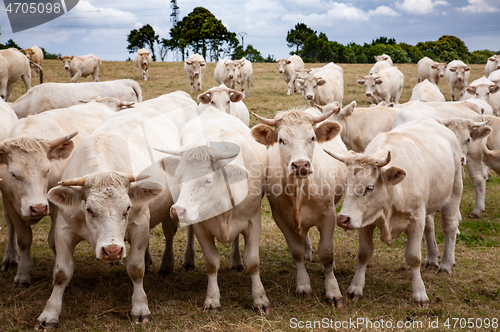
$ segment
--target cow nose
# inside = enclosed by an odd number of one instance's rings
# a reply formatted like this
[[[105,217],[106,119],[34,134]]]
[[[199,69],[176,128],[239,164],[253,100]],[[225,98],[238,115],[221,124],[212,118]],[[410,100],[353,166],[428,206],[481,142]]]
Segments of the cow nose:
[[[232,80],[233,76],[234,75],[229,75],[229,79],[230,77]]]
[[[466,165],[466,159],[467,158],[463,157],[461,159],[461,165]]]
[[[438,76],[443,77],[444,77],[444,74],[442,73]]]
[[[124,248],[115,244],[113,244],[102,248],[102,259],[110,261],[115,261],[123,258],[123,254]]]
[[[30,206],[30,215],[33,217],[42,217],[46,215],[47,213],[48,206],[45,204],[38,204],[36,205]]]
[[[306,176],[310,174],[311,172],[311,165],[309,161],[307,160],[298,160],[291,163],[291,170],[293,174],[301,176]]]
[[[68,66],[64,66],[64,69],[68,69],[70,67]]]
[[[372,94],[367,92],[365,95],[368,97],[372,96],[370,95]]]
[[[458,77],[457,79],[460,83],[462,81],[462,77]]]
[[[176,206],[172,206],[170,210],[170,215],[173,220],[178,221],[184,217],[185,217],[186,213],[186,209],[181,207]]]
[[[339,214],[337,217],[337,225],[344,228],[348,228],[350,223],[350,217],[345,215]]]
[[[305,97],[309,100],[312,100],[313,98],[314,97],[310,94],[309,94]]]

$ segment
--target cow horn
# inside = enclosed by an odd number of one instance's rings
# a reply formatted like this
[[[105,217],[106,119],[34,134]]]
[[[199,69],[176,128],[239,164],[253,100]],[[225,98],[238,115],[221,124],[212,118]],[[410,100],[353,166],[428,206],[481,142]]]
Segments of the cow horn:
[[[239,148],[237,151],[214,151],[212,149],[212,155],[214,159],[215,160],[219,160],[230,159],[235,157],[239,154],[240,150]]]
[[[136,175],[129,173],[125,175],[128,178],[129,182],[134,182],[143,180],[148,178],[152,175],[146,174],[142,174]]]
[[[49,143],[52,148],[56,146],[60,145],[68,141],[74,137],[79,133],[76,131],[72,134],[71,134],[61,137],[55,138]]]
[[[67,186],[83,186],[85,183],[85,177],[77,177],[79,178],[74,178],[65,180],[58,182],[58,185]]]
[[[315,103],[313,103],[314,108],[315,107],[321,111],[323,111],[323,107],[322,106]]]
[[[489,123],[490,120],[485,120],[487,121],[479,122],[475,122],[473,123],[473,127],[480,127],[486,125],[488,123]]]
[[[181,153],[180,151],[176,151],[167,149],[157,148],[154,147],[154,149],[160,152],[168,154],[176,155],[180,155]]]
[[[0,152],[3,152],[5,147],[5,143],[3,142],[1,142],[0,145]]]
[[[496,158],[500,156],[500,149],[490,150],[485,146],[485,153],[488,157],[492,158]]]
[[[388,153],[385,159],[381,160],[380,159],[377,166],[379,167],[383,167],[387,165],[391,160],[391,153],[389,150]]]
[[[121,101],[120,106],[121,107],[130,107],[134,105],[136,103],[134,102],[125,102]]]
[[[88,103],[92,101],[89,100],[79,100],[80,103]]]
[[[313,123],[315,124],[323,121],[327,119],[336,111],[337,111],[337,108],[331,108],[333,109],[328,112],[320,115],[315,116],[313,119]]]
[[[342,155],[331,152],[325,149],[323,149],[326,153],[335,159],[336,159],[344,163],[345,163],[346,157],[345,155]]]
[[[275,126],[277,125],[277,121],[274,119],[269,119],[262,117],[258,115],[253,112],[252,111],[252,115],[258,119],[261,122],[270,126]]]

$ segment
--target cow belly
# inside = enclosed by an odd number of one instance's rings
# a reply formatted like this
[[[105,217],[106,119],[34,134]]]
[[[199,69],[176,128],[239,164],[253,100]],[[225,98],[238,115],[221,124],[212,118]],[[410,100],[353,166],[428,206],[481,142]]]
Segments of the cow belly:
[[[248,222],[244,221],[238,220],[238,218],[231,218],[231,213],[225,213],[221,216],[215,217],[205,221],[193,224],[196,234],[200,231],[196,228],[201,228],[204,233],[209,234],[215,238],[221,243],[227,246],[231,245],[231,244],[238,235],[248,229]]]

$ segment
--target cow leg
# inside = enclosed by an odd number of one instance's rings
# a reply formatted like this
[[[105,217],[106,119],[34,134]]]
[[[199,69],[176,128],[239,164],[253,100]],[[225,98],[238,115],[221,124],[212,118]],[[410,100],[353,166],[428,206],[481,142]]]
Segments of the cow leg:
[[[325,283],[326,299],[328,303],[333,304],[338,308],[343,306],[342,294],[341,293],[336,279],[333,272],[334,265],[333,238],[335,223],[335,219],[331,220],[328,219],[318,228],[320,233],[320,239],[318,247],[318,252],[319,258],[323,265],[323,270],[325,278]]]
[[[271,314],[271,309],[270,304],[260,278],[260,270],[259,249],[261,226],[260,209],[257,216],[256,214],[251,222],[250,220],[249,226],[244,233],[245,242],[244,257],[243,257],[246,268],[250,274],[252,282],[253,308],[260,314]]]
[[[189,84],[191,88],[191,92],[196,90],[194,83],[194,78],[190,77],[189,78]]]
[[[204,304],[204,310],[210,310],[219,311],[221,306],[220,303],[220,293],[217,281],[217,273],[220,266],[220,256],[215,246],[214,238],[208,234],[203,227],[199,223],[192,226],[201,247],[208,276],[208,282],[206,298]]]
[[[74,83],[76,83],[78,79],[81,75],[81,73],[80,72],[76,72],[74,76],[71,78],[71,82]]]
[[[312,261],[312,247],[308,233],[304,238],[303,240],[303,244],[305,249],[304,259],[307,261]]]
[[[482,161],[477,158],[468,157],[466,167],[475,191],[476,199],[475,203],[475,207],[470,216],[474,218],[480,218],[481,214],[485,209],[485,193],[486,187],[487,173],[485,170],[485,166]]]
[[[97,65],[94,69],[92,76],[93,76],[93,82],[99,82],[98,73],[99,69]]]
[[[347,291],[348,296],[355,301],[359,300],[363,295],[363,289],[365,285],[365,278],[366,270],[368,263],[372,256],[373,252],[373,237],[374,225],[370,225],[363,228],[358,229],[359,246],[358,253],[358,264],[356,272],[350,285]]]
[[[7,102],[9,96],[10,96],[12,89],[12,84],[7,84],[6,92],[5,101]]]
[[[244,268],[243,263],[241,258],[241,254],[239,244],[239,234],[232,243],[231,250],[230,261],[230,265],[232,270],[236,270],[239,272],[243,271]]]
[[[151,318],[151,313],[148,307],[147,296],[144,290],[143,281],[145,270],[145,264],[144,259],[149,237],[149,221],[144,220],[144,222],[138,221],[136,217],[136,222],[132,225],[129,226],[128,234],[131,234],[130,238],[130,251],[126,261],[126,266],[127,272],[132,281],[133,287],[131,318],[133,323],[144,322],[148,322]]]
[[[198,91],[201,91],[202,89],[202,77],[201,75],[198,77],[197,84]]]
[[[48,240],[49,247],[56,256],[55,240],[55,236],[54,233],[55,229],[55,225],[57,218],[58,212],[58,208],[56,205],[49,202],[49,207],[51,219],[51,227],[49,231]]]
[[[426,293],[425,287],[420,273],[421,255],[421,245],[423,234],[425,227],[425,212],[423,209],[412,216],[407,231],[407,243],[405,253],[405,257],[412,273],[412,293],[415,304],[420,307],[429,307],[429,299]]]
[[[21,76],[21,77],[23,81],[25,86],[26,91],[27,93],[29,89],[30,91],[31,85],[31,72],[29,69],[25,74]],[[10,95],[10,90],[9,93]]]
[[[425,267],[431,269],[437,269],[438,267],[439,250],[438,249],[435,238],[434,219],[434,214],[427,214],[425,221],[425,226],[424,233],[426,244],[427,251],[427,255],[425,263]]]
[[[16,234],[14,225],[11,220],[9,215],[4,209],[4,218],[7,224],[8,236],[7,244],[5,252],[2,263],[1,270],[3,271],[7,271],[10,269],[16,268],[18,264],[18,260],[19,254],[16,239]],[[3,204],[5,207],[5,198],[3,198]]]
[[[455,101],[456,100],[455,97],[455,91],[454,87],[450,86],[451,101]]]
[[[7,77],[3,77],[0,81],[0,97],[5,100],[6,102],[8,98],[7,91],[8,83],[8,79]]]
[[[288,89],[287,91],[287,95],[292,95],[292,88],[293,86],[293,91],[296,92],[296,89],[295,80],[291,79],[288,83],[287,85]]]
[[[174,256],[173,245],[173,240],[178,228],[178,223],[172,220],[164,220],[162,223],[162,227],[165,240],[165,248],[160,267],[159,271],[159,275],[163,277],[174,273],[175,260]]]
[[[194,226],[190,225],[186,227],[187,231],[187,238],[185,250],[183,256],[183,261],[182,265],[183,267],[186,271],[191,270],[195,270],[196,265],[195,264],[195,243],[193,227]]]
[[[80,239],[74,233],[65,231],[60,227],[55,230],[57,240],[56,244],[56,249],[59,254],[56,257],[53,275],[53,290],[49,299],[43,311],[37,319],[37,328],[41,329],[44,328],[48,330],[56,328],[58,325],[59,317],[61,312],[63,295],[66,288],[72,278],[74,271],[74,262],[73,258],[74,248]],[[59,220],[64,223],[66,221]]]

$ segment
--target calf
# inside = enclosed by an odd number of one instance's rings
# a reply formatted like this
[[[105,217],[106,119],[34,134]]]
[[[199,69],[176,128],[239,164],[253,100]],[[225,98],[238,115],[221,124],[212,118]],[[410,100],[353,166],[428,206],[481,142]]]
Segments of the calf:
[[[303,78],[297,79],[297,83],[309,107],[311,107],[315,104],[324,105],[337,101],[341,105],[342,103],[344,90],[343,87],[343,77],[340,71],[331,68],[328,68],[317,71],[314,75],[309,75]]]
[[[141,70],[142,78],[142,79],[147,81],[149,78],[149,73],[148,71],[151,63],[151,59],[150,52],[143,48],[138,51],[136,56],[134,60],[136,66]]]
[[[221,86],[210,89],[197,97],[197,98],[200,103],[197,110],[198,114],[201,114],[207,107],[212,106],[221,111],[239,118],[245,125],[249,126],[249,113],[247,107],[242,101],[244,94],[232,89],[227,88],[223,83]]]
[[[102,63],[99,57],[95,54],[90,53],[84,56],[70,56],[66,55],[62,57],[60,55],[58,60],[62,60],[64,69],[68,71],[72,83],[76,83],[79,77],[86,77],[92,75],[94,83],[99,81],[98,75],[100,69],[102,73]]]
[[[379,102],[384,101],[388,104],[392,102],[397,104],[402,93],[404,82],[404,76],[400,70],[395,67],[390,67],[372,75],[362,76],[363,80],[358,80],[357,85],[364,85],[366,91],[365,95],[369,98],[372,104],[379,104]]]
[[[445,72],[447,64],[443,63],[436,62],[427,57],[425,57],[418,61],[417,65],[418,77],[418,83],[423,82],[426,78],[430,82],[436,85],[438,84],[440,79],[445,76]]]
[[[197,53],[192,55],[187,58],[184,65],[184,69],[187,75],[190,82],[191,91],[196,91],[194,90],[202,91],[202,81],[206,65],[205,59],[199,54]]]
[[[445,75],[448,82],[449,87],[452,101],[457,101],[461,99],[465,91],[470,74],[470,68],[466,64],[459,60],[454,60],[447,64]],[[459,89],[459,94],[457,98],[455,93],[455,89]]]
[[[287,95],[292,95],[292,86],[293,88],[293,92],[297,92],[296,84],[295,83],[297,76],[296,71],[304,69],[304,64],[302,59],[297,55],[293,55],[287,59],[282,58],[277,61],[279,68],[279,72],[287,84],[288,89],[287,91]]]
[[[485,75],[488,76],[494,71],[500,69],[500,55],[494,55],[489,58],[488,59],[485,66]]]

